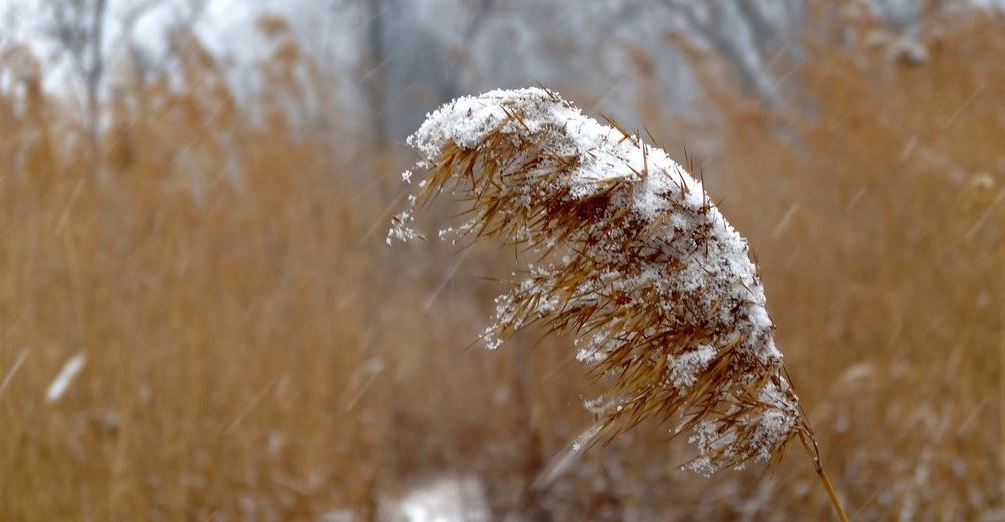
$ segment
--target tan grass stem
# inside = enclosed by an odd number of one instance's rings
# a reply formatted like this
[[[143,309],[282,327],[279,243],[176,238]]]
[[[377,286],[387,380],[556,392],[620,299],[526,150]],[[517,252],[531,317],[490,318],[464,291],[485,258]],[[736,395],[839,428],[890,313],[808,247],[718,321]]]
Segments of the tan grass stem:
[[[1005,498],[1005,246],[1001,246],[1001,266],[999,306],[999,421],[999,442],[1001,450],[999,454],[1000,475],[1002,493]],[[1001,224],[1005,222],[1005,210],[1003,213]],[[1002,509],[1005,510],[1005,502]]]
[[[817,476],[823,485],[827,493],[830,502],[841,522],[850,522],[848,517],[841,503],[837,493],[823,465],[821,454],[810,424],[807,416],[802,412],[800,440],[814,464],[814,469]]]
[[[825,487],[832,505],[834,508],[841,522],[850,522],[842,506],[834,488],[824,468],[818,461],[816,467],[816,473]]]

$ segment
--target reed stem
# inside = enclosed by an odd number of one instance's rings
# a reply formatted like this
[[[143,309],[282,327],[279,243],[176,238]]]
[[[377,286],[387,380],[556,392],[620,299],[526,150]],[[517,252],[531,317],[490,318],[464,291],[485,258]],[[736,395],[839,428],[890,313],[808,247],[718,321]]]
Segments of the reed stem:
[[[801,412],[802,416],[801,429],[798,436],[808,454],[813,461],[816,473],[826,490],[830,501],[838,516],[841,522],[850,522],[848,517],[828,476],[823,466],[819,448],[811,425],[805,412]]]
[[[1000,290],[999,309],[1000,316],[999,327],[999,397],[1000,401],[999,406],[999,424],[1000,434],[999,438],[1002,449],[1005,450],[1005,246],[1001,247],[1002,274]],[[1000,454],[999,460],[1001,487],[1003,496],[1005,496],[1005,452]]]
[[[849,519],[844,510],[833,486],[827,474],[819,460],[815,464],[817,474],[826,489],[831,502],[841,522],[849,522]]]

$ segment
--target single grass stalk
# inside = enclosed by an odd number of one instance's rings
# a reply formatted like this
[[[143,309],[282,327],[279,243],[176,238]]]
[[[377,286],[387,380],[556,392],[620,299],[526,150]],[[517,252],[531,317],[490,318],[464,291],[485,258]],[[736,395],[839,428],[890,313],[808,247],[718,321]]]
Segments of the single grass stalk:
[[[21,351],[4,378],[0,383],[0,396],[2,396],[7,387],[26,359],[28,354],[27,350],[23,349]]]
[[[999,460],[1001,486],[1003,497],[1005,497],[1005,246],[1001,246],[1000,251],[1002,267],[1000,279],[999,314],[1000,314],[999,327],[999,435],[1001,449]],[[1003,223],[1005,223],[1005,212],[1003,212]],[[1005,504],[1002,509],[1005,510]]]
[[[393,218],[387,241],[423,238],[413,227],[416,212],[442,192],[465,205],[466,222],[440,232],[440,237],[473,241],[492,238],[515,248],[524,268],[509,280],[509,290],[496,298],[495,322],[482,335],[487,348],[495,348],[518,331],[534,324],[547,333],[571,334],[579,348],[578,357],[611,385],[608,393],[587,405],[601,420],[577,441],[583,447],[614,436],[648,418],[672,423],[674,436],[686,434],[698,453],[685,467],[707,475],[754,460],[778,462],[787,443],[798,436],[814,460],[816,470],[843,522],[848,520],[822,465],[811,426],[800,406],[773,339],[774,325],[767,311],[765,294],[745,239],[726,221],[697,180],[666,154],[609,120],[610,127],[597,122],[548,89],[523,89],[458,99],[433,113],[408,142],[423,155],[418,165],[426,174],[409,200],[409,208]],[[410,184],[414,175],[409,170],[401,178]]]
[[[816,471],[818,476],[822,482],[827,492],[832,505],[834,508],[841,522],[850,522],[842,506],[835,490],[830,480],[823,467],[817,461]]]
[[[848,517],[842,505],[835,489],[823,465],[819,447],[813,435],[812,427],[809,423],[808,419],[803,413],[801,422],[805,423],[804,432],[810,436],[801,434],[800,439],[807,451],[807,453],[813,461],[815,472],[823,485],[828,495],[830,501],[841,522],[850,522]]]

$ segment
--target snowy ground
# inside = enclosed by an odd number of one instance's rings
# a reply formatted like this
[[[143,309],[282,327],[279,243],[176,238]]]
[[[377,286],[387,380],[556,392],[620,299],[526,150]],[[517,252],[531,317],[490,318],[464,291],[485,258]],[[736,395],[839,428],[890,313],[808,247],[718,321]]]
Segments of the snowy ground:
[[[490,514],[485,489],[480,480],[471,476],[458,476],[444,475],[413,488],[400,497],[389,499],[382,503],[380,517],[384,522],[489,522]]]

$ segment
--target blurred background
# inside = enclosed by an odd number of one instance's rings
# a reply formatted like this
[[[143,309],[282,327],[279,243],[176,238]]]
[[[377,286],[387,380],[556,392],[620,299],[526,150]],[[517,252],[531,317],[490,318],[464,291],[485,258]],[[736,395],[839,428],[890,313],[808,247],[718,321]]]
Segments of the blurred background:
[[[462,250],[444,241],[389,247],[383,241],[390,217],[405,201],[400,174],[415,158],[403,141],[431,109],[458,95],[541,83],[588,111],[647,131],[675,157],[694,156],[710,194],[756,252],[788,370],[816,428],[829,471],[854,521],[1003,521],[1003,369],[1005,365],[1005,3],[988,0],[706,0],[58,0],[3,0],[0,9],[0,514],[3,520],[296,521],[828,521],[833,515],[802,448],[793,446],[779,467],[724,472],[710,479],[680,470],[689,448],[650,422],[565,464],[552,482],[535,487],[535,480],[593,419],[583,404],[604,389],[576,360],[568,339],[544,339],[532,331],[491,353],[471,345],[489,321],[498,287],[487,278],[508,275],[513,255],[496,247]],[[427,231],[450,222],[445,209],[427,222]]]

